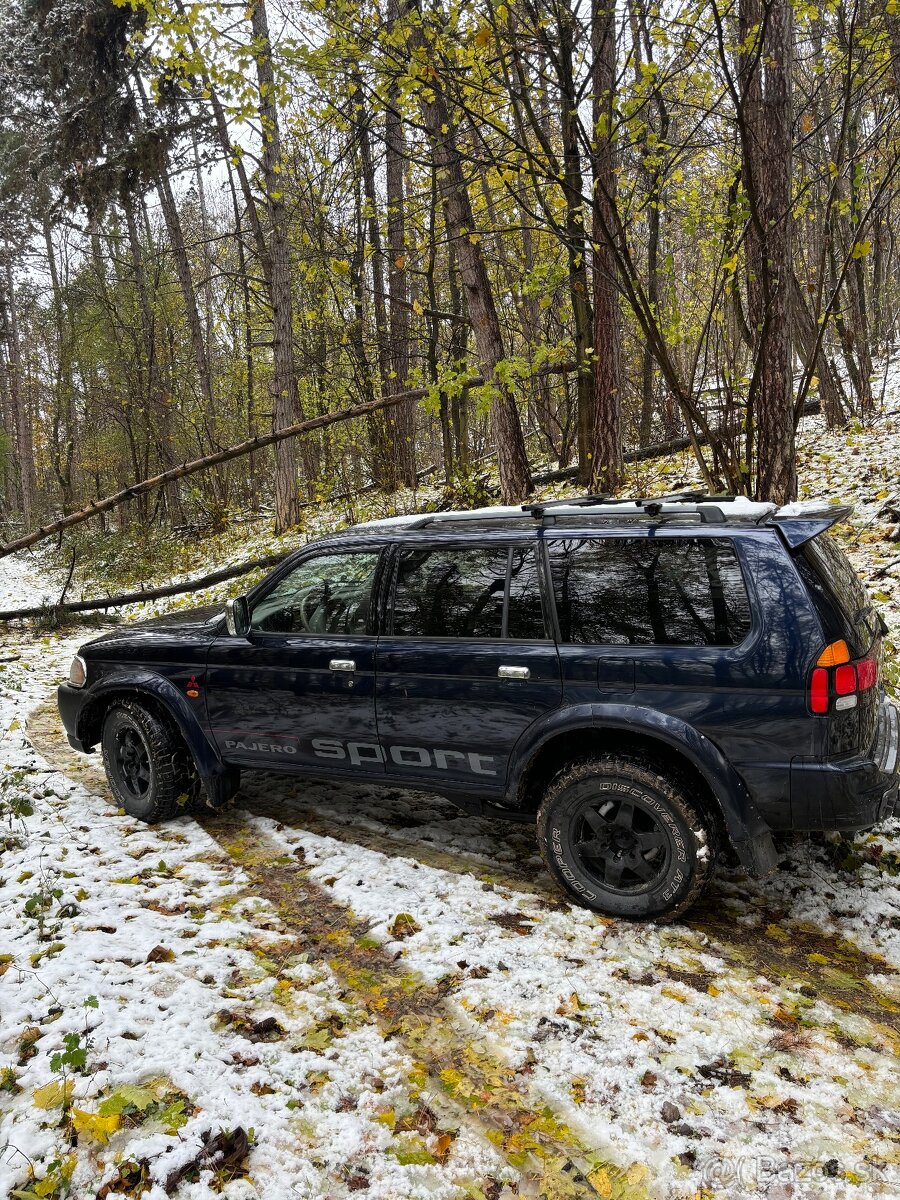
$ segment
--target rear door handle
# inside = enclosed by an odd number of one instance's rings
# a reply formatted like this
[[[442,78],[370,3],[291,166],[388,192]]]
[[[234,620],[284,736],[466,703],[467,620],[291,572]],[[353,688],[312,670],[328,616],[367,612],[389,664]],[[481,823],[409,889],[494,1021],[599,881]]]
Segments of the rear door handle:
[[[530,678],[530,671],[528,667],[508,665],[501,665],[498,669],[498,677],[504,679],[527,680]]]
[[[329,665],[330,671],[347,672],[354,672],[356,669],[355,661],[350,659],[331,659]]]

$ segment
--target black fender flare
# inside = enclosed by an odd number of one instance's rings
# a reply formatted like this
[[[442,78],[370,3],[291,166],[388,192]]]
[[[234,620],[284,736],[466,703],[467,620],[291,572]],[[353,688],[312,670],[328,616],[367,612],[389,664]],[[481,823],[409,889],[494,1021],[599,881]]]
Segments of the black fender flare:
[[[642,734],[668,746],[689,761],[705,780],[720,807],[728,836],[742,864],[755,875],[765,874],[776,865],[777,857],[770,829],[759,813],[742,779],[715,743],[686,722],[657,710],[630,704],[594,703],[579,705],[547,714],[521,737],[513,752],[507,784],[506,804],[515,806],[523,778],[535,756],[553,738],[562,733],[616,731]]]
[[[215,746],[208,737],[186,697],[171,681],[149,670],[127,670],[105,676],[86,693],[84,704],[79,714],[77,734],[82,740],[84,718],[97,701],[109,700],[118,695],[139,700],[142,696],[151,697],[172,719],[187,746],[210,801],[216,804],[224,802],[236,789],[235,770],[224,763]]]

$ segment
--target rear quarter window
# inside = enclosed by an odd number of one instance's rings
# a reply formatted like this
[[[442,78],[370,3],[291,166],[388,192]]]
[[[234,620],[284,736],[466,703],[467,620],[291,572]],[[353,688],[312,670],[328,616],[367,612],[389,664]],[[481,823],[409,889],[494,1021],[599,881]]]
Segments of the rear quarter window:
[[[825,532],[803,545],[797,556],[798,568],[822,623],[827,641],[845,639],[854,656],[860,656],[867,651],[877,633],[874,613],[864,587],[848,559],[835,540]]]
[[[561,638],[565,642],[610,645],[732,646],[742,642],[752,625],[749,601],[738,558],[731,540],[723,538],[640,538],[552,539],[547,542]]]

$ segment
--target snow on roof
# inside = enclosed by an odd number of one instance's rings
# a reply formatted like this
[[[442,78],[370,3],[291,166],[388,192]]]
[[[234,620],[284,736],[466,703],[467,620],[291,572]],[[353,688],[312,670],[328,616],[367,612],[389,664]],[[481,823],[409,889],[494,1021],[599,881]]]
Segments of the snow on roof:
[[[718,507],[726,518],[759,521],[776,512],[776,505],[768,502],[756,502],[742,495],[727,499],[712,498],[701,502],[690,500],[646,498],[640,501],[630,498],[594,504],[555,502],[547,502],[548,512],[557,517],[586,517],[647,516],[646,510],[642,506],[650,502],[660,504],[662,513],[675,515],[679,513],[690,514],[711,506]],[[436,522],[494,520],[529,516],[528,509],[520,505],[506,506],[498,505],[469,510],[454,510],[442,512],[411,514],[371,520],[353,528],[358,529],[404,527],[429,518]],[[540,506],[541,501],[534,501],[535,506]]]

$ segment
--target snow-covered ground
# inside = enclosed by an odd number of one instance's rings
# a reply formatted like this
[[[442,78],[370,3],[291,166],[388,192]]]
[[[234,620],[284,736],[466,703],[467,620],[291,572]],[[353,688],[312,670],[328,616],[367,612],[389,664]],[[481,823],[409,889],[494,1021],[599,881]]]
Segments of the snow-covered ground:
[[[760,883],[723,870],[710,899],[675,927],[638,926],[609,921],[560,901],[540,867],[531,830],[463,816],[445,802],[417,792],[313,785],[265,774],[248,776],[232,811],[148,829],[115,812],[96,763],[67,750],[48,704],[84,632],[60,636],[0,625],[0,1196],[177,1197],[427,1197],[863,1197],[900,1195],[900,1122],[897,1082],[900,1023],[900,822],[858,839],[852,848],[812,842],[786,848],[780,870]],[[900,543],[888,541],[890,501],[900,504],[900,415],[892,410],[870,430],[826,434],[817,420],[803,426],[800,473],[805,493],[854,500],[857,514],[841,534],[893,630],[900,627]],[[0,609],[59,595],[41,557],[0,560]],[[641,469],[632,482],[644,492],[692,482],[691,460],[679,457]]]

